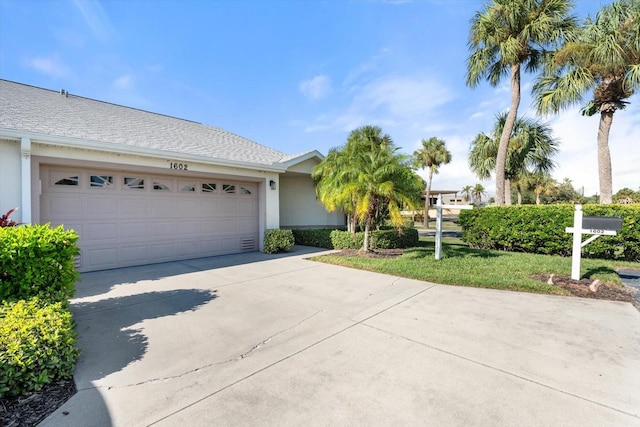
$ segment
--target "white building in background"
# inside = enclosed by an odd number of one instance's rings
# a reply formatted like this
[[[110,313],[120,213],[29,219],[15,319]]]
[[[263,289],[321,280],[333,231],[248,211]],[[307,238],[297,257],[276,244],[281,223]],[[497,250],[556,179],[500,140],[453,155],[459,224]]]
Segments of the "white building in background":
[[[341,213],[328,213],[316,199],[310,170],[324,158],[318,151],[288,155],[221,129],[190,121],[77,96],[64,91],[54,91],[0,79],[0,213],[15,207],[21,207],[12,217],[26,223],[49,223],[75,229],[80,237],[78,267],[81,272],[257,250],[261,249],[264,230],[272,228],[321,227],[344,226],[345,218]]]

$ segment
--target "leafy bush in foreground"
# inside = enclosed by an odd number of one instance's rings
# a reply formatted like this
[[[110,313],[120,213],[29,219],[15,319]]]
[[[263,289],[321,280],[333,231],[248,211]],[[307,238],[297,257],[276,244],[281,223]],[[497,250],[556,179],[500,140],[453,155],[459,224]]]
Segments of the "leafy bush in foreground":
[[[74,295],[74,288],[78,275],[77,271],[74,266],[74,257],[80,253],[76,244],[78,237],[74,230],[65,231],[62,226],[53,229],[47,225],[28,225],[26,226],[0,228],[0,300],[7,301],[26,299],[37,296],[44,301],[51,302],[65,302]]]
[[[39,390],[45,385],[55,380],[70,378],[79,352],[75,344],[76,336],[71,314],[61,302],[46,305],[36,297],[27,301],[5,302],[0,307],[0,398],[7,396],[16,396]]]

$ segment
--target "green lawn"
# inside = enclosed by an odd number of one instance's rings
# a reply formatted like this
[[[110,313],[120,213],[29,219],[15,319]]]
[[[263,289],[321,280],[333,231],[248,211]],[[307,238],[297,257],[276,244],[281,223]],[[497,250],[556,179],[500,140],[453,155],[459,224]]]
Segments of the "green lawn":
[[[534,274],[557,274],[571,276],[571,258],[543,255],[472,249],[458,239],[443,239],[442,253],[444,257],[439,261],[434,260],[434,247],[433,238],[421,239],[421,247],[407,249],[400,258],[376,258],[346,257],[334,255],[328,255],[312,258],[317,261],[388,274],[443,284],[447,284],[552,294],[569,294],[565,290],[531,278]],[[581,259],[581,274],[583,278],[600,279],[608,283],[621,284],[615,269],[622,267],[640,269],[640,263],[618,262],[596,259]]]

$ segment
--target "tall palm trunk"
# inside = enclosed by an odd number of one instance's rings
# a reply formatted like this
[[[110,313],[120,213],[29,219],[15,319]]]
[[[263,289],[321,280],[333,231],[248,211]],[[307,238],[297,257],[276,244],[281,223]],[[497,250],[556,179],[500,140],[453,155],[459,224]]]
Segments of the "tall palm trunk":
[[[496,205],[505,205],[505,177],[506,161],[509,141],[512,133],[520,101],[520,64],[511,65],[511,98],[512,100],[510,109],[506,118],[504,127],[501,136],[496,161]],[[509,199],[509,204],[511,204]]]
[[[505,179],[505,204],[508,205],[512,205],[511,186],[511,180],[507,179]]]
[[[597,141],[598,145],[598,169],[599,179],[600,201],[601,204],[612,204],[612,177],[610,152],[608,144],[609,133],[613,117],[613,111],[603,111],[600,118]]]
[[[431,186],[433,174],[433,171],[430,167],[429,172],[429,181],[428,179],[426,194],[425,203],[424,228],[428,228],[429,224],[429,216],[430,200],[430,196]]]

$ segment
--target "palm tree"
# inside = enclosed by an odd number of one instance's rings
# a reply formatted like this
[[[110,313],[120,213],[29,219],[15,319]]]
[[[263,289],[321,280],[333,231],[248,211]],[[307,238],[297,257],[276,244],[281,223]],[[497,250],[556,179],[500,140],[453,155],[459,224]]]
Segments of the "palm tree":
[[[465,201],[468,202],[471,198],[471,192],[473,187],[469,185],[467,185],[463,187],[461,191],[463,192]]]
[[[386,206],[391,223],[399,227],[403,224],[400,210],[405,206],[414,210],[422,190],[422,180],[411,168],[408,163],[409,159],[399,154],[389,135],[383,134],[379,127],[365,126],[351,132],[344,147],[334,150],[320,164],[315,167],[312,175],[316,181],[316,189],[320,200],[329,211],[344,207],[350,208],[355,222],[365,222],[365,236],[363,246],[363,251],[369,251],[371,229],[376,215]]]
[[[614,113],[618,110],[626,107],[627,101],[640,87],[640,1],[636,0],[618,1],[602,8],[593,21],[589,17],[581,28],[575,41],[566,44],[554,54],[553,61],[543,76],[539,78],[534,87],[536,107],[540,113],[556,113],[562,109],[581,102],[586,93],[593,91],[593,97],[582,110],[583,115],[590,116],[600,112],[600,119],[597,137],[600,203],[609,204],[612,200],[612,181],[611,162],[608,139]]]
[[[440,165],[449,163],[452,157],[450,152],[446,147],[446,141],[431,136],[428,140],[422,139],[422,147],[414,152],[414,156],[415,166],[419,168],[424,168],[428,169],[428,178],[425,199],[425,205],[424,226],[428,227],[429,218],[428,213],[430,205],[430,197],[433,174],[438,174]]]
[[[482,200],[482,196],[487,194],[483,185],[479,183],[478,183],[473,187],[472,194],[475,203],[480,203]]]
[[[316,186],[316,194],[318,199],[329,211],[342,210],[347,216],[347,222],[348,230],[353,233],[356,233],[357,220],[355,213],[356,203],[355,194],[350,194],[344,191],[346,183],[352,178],[353,171],[349,168],[351,155],[346,149],[340,150],[332,148],[322,162],[315,167],[312,173],[312,177]]]
[[[551,195],[555,190],[558,184],[548,173],[535,173],[530,175],[530,180],[534,193],[536,196],[536,204],[539,205],[541,204],[541,195],[547,196]]]
[[[499,142],[496,161],[496,202],[499,206],[505,203],[505,171],[507,159],[507,150],[515,122],[520,101],[521,67],[530,72],[537,71],[543,63],[545,49],[563,41],[570,34],[575,25],[575,19],[568,15],[572,5],[570,0],[490,0],[485,6],[483,12],[477,12],[472,19],[468,45],[471,53],[467,61],[467,85],[473,88],[477,86],[481,79],[486,79],[494,88],[506,74],[510,74],[511,104]]]
[[[552,130],[548,125],[526,118],[519,118],[515,121],[513,132],[507,147],[507,160],[505,170],[505,201],[507,205],[511,204],[511,182],[522,180],[522,175],[529,172],[549,173],[555,165],[551,158],[557,151],[558,141],[552,137]],[[471,143],[468,161],[471,169],[480,179],[488,179],[496,169],[499,142],[508,118],[506,112],[496,116],[496,122],[491,134],[479,133]]]

